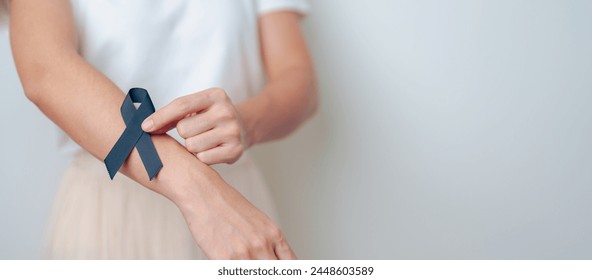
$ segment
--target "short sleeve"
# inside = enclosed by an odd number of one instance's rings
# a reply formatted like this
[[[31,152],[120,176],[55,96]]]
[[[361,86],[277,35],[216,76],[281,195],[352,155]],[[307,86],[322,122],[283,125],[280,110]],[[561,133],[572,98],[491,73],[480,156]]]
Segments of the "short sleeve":
[[[257,13],[260,15],[271,12],[283,10],[294,11],[304,15],[308,13],[310,7],[309,6],[308,0],[256,0],[257,9]]]
[[[8,10],[8,1],[6,0],[0,0],[0,29],[3,28],[7,27],[9,11]]]

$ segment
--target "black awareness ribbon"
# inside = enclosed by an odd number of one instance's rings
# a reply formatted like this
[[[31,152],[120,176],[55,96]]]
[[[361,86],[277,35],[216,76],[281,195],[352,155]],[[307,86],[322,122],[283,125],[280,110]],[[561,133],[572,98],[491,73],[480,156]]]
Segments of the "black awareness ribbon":
[[[155,111],[154,106],[147,91],[142,88],[131,88],[126,96],[120,110],[124,121],[127,126],[107,156],[104,161],[111,179],[113,179],[116,174],[132,151],[134,147],[136,147],[151,181],[163,166],[149,134],[145,132],[141,129],[142,122]],[[133,103],[139,103],[137,110]]]

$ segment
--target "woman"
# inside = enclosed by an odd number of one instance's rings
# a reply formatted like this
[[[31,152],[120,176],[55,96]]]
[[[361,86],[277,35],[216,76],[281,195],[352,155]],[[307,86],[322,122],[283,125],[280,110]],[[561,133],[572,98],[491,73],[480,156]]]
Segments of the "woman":
[[[273,206],[257,168],[244,150],[254,145],[287,136],[315,111],[317,101],[311,60],[298,24],[306,8],[304,0],[182,0],[168,1],[19,0],[10,2],[10,30],[13,55],[26,96],[67,134],[62,147],[74,156],[62,181],[55,203],[48,247],[49,258],[114,259],[212,258],[219,259],[292,259],[296,256],[273,220]],[[142,129],[149,132],[164,166],[153,180],[149,180],[137,151],[131,153],[117,176],[111,182],[102,162],[126,126],[119,112],[126,91],[133,87],[143,87],[149,91],[157,111],[143,122]]]

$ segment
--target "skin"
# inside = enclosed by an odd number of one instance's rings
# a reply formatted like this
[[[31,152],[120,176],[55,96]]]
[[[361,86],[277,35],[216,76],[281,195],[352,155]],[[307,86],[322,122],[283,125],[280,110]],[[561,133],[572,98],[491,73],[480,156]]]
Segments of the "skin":
[[[248,146],[286,136],[315,111],[316,96],[312,66],[299,26],[299,15],[289,12],[276,12],[261,17],[259,24],[262,56],[269,82],[260,94],[235,106],[228,99],[223,89],[211,89],[177,99],[151,116],[152,128],[147,130],[157,132],[152,138],[164,166],[153,181],[148,180],[142,163],[136,150],[131,153],[120,172],[149,189],[171,200],[181,211],[196,242],[208,257],[214,259],[292,259],[296,257],[279,227],[220,177],[208,164],[223,162],[234,162]],[[13,55],[26,96],[49,118],[60,127],[76,142],[99,160],[103,160],[125,127],[118,110],[125,95],[114,83],[84,60],[77,52],[77,41],[71,7],[68,0],[11,0],[10,32]],[[173,127],[180,129],[188,142],[190,151],[166,134],[157,134]],[[181,109],[185,114],[181,117],[173,112]],[[210,129],[200,126],[205,119]]]
[[[174,127],[185,140],[185,146],[203,162],[208,164],[223,163],[233,163],[242,155],[243,151],[253,145],[283,137],[290,134],[307,118],[314,113],[317,103],[312,63],[299,27],[300,16],[296,13],[282,12],[263,16],[260,21],[260,30],[263,62],[269,81],[260,94],[234,106],[223,89],[214,88],[181,97],[160,109],[144,121],[142,127],[147,133],[164,133]]]

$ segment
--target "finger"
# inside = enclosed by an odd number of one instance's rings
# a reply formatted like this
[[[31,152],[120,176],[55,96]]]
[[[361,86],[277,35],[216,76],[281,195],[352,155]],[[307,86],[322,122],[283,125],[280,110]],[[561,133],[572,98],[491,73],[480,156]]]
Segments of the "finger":
[[[251,256],[247,246],[243,243],[238,240],[234,240],[234,242],[233,243],[231,239],[230,241],[232,246],[229,251],[231,253],[224,259],[237,260],[247,260],[252,259],[252,256]]]
[[[277,257],[275,255],[273,247],[274,247],[272,242],[270,242],[260,234],[254,231],[247,235],[242,238],[243,242],[248,246],[245,247],[250,249],[248,250],[249,258],[253,260],[277,260]]]
[[[251,259],[258,260],[277,260],[277,257],[275,255],[272,243],[268,241],[260,235],[254,232],[253,231],[252,239],[246,240],[247,244],[250,244],[249,249],[250,247],[250,253]]]
[[[275,255],[273,247],[270,245],[264,248],[260,248],[251,254],[254,260],[275,260],[279,259]]]
[[[166,125],[165,126],[153,131],[148,131],[143,129],[143,130],[152,134],[162,134],[166,133],[172,129],[175,128],[176,124],[175,122],[172,122]]]
[[[276,255],[279,260],[296,260],[297,258],[295,254],[285,239],[282,239],[281,241],[277,243],[274,249]]]
[[[214,148],[218,146],[223,144],[222,140],[223,140],[220,134],[219,130],[214,129],[205,132],[201,134],[185,139],[185,145],[188,151],[194,153],[198,153],[206,151]]]
[[[192,113],[198,112],[210,106],[213,102],[211,98],[207,98],[207,96],[198,91],[198,93],[187,95],[176,99],[167,105],[160,109],[144,120],[142,124],[142,129],[147,132],[160,132],[164,129],[174,127],[177,122]]]
[[[177,131],[180,136],[185,139],[198,135],[214,128],[215,124],[213,115],[211,111],[207,111],[202,113],[193,115],[189,117],[183,119],[178,122],[176,126]]]
[[[166,133],[177,126],[178,122],[171,122],[166,125],[160,128],[150,132],[152,134],[162,134]],[[184,117],[187,118],[195,115],[197,113],[191,113],[187,115]],[[181,120],[183,120],[182,118]]]
[[[211,149],[205,150],[201,152],[196,153],[197,158],[204,163],[210,165],[220,163],[233,163],[240,157],[240,153],[233,146],[229,145],[222,145]]]

